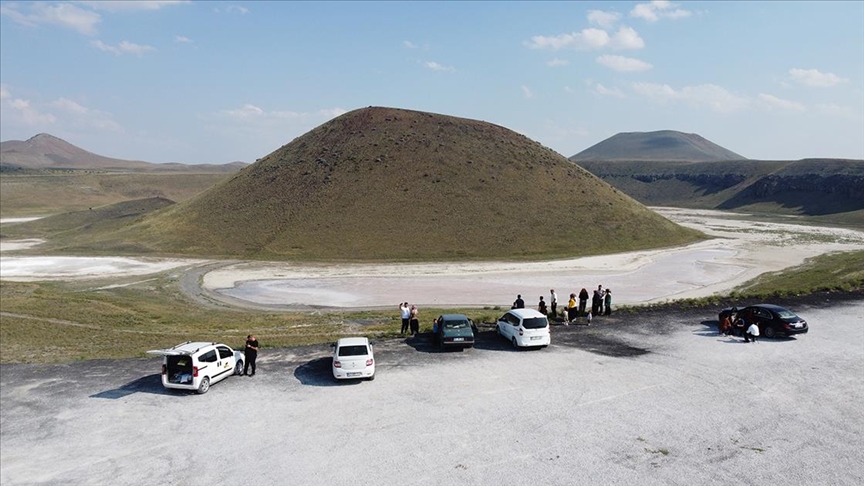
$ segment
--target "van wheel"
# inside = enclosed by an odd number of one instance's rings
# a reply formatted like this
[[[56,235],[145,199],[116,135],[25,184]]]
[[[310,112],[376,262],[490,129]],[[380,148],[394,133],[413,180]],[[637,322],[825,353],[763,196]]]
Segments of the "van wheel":
[[[201,382],[196,392],[199,394],[204,394],[209,390],[210,386],[210,381],[209,377],[204,377]]]
[[[242,375],[243,373],[243,364],[244,364],[242,360],[238,360],[235,367],[234,374],[237,375]]]
[[[374,381],[375,377],[374,373],[372,376],[368,377],[367,381]]]
[[[517,341],[515,337],[513,337],[512,340],[512,346],[515,348],[513,349],[519,350],[518,342]]]

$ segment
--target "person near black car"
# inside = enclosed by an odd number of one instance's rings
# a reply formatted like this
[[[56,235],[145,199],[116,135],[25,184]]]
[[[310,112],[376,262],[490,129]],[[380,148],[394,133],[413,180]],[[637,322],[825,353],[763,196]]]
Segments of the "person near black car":
[[[752,340],[753,344],[757,342],[757,338],[760,334],[759,329],[756,323],[752,323],[746,330],[745,338],[745,342],[749,342]]]

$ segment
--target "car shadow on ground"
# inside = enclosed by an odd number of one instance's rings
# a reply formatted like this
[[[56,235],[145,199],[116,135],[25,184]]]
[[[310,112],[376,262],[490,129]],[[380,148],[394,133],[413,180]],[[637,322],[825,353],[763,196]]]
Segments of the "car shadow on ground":
[[[497,331],[494,327],[490,330],[479,330],[479,332],[475,333],[475,342],[474,347],[478,349],[498,351],[516,351],[513,347],[511,343],[507,341],[497,333]]]
[[[429,332],[425,333],[420,333],[415,336],[411,336],[404,340],[405,344],[409,345],[416,351],[426,353],[449,353],[453,352],[458,353],[471,348],[457,347],[447,347],[443,348],[439,347],[433,333]],[[475,348],[476,346],[476,335],[475,337]]]
[[[294,372],[294,377],[303,385],[324,387],[357,385],[366,380],[336,380],[333,375],[332,366],[333,357],[326,357],[316,358],[298,366]]]
[[[194,394],[194,391],[187,392],[183,390],[170,390],[163,387],[160,374],[153,374],[136,379],[117,388],[100,392],[90,396],[90,398],[117,399],[125,397],[135,393],[148,393],[160,395],[175,395]]]
[[[714,337],[724,343],[730,344],[741,343],[748,343],[743,340],[743,335],[740,331],[735,331],[727,335],[720,334],[718,331],[719,321],[715,319],[710,320],[704,320],[700,322],[706,328],[693,331],[694,335],[705,337]],[[797,339],[793,336],[778,336],[771,338],[763,336],[758,337],[757,342],[781,342],[794,341]]]

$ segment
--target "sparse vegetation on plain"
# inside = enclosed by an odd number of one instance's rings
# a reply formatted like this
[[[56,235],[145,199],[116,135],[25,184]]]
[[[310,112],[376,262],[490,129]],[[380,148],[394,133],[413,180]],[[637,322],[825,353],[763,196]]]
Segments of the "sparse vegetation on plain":
[[[89,170],[73,171],[31,171],[25,174],[0,173],[0,214],[4,217],[42,216],[89,209],[128,200],[157,197],[178,201],[186,200],[230,176],[225,173],[116,173]]]
[[[239,346],[250,331],[258,334],[266,347],[281,347],[327,343],[347,335],[360,335],[380,339],[397,338],[400,325],[398,310],[286,312],[271,312],[205,308],[187,299],[175,286],[176,280],[163,277],[130,286],[101,289],[94,283],[23,283],[0,281],[0,362],[62,362],[84,359],[141,357],[145,350],[170,346],[189,339],[214,340]],[[828,255],[810,260],[802,266],[761,277],[730,294],[641,306],[615,306],[615,314],[634,315],[647,311],[661,311],[665,308],[690,309],[710,309],[707,315],[714,316],[721,307],[776,298],[786,298],[818,292],[861,292],[864,288],[864,251]],[[498,306],[479,309],[446,309],[448,313],[463,313],[480,325],[494,322],[503,311]],[[421,332],[430,331],[432,319],[445,310],[424,307],[421,318]],[[63,309],[63,319],[57,319],[57,309]]]

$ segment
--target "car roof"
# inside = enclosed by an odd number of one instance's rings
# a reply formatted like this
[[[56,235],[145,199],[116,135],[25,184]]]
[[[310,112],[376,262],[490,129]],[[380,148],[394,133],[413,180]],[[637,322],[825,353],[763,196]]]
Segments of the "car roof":
[[[207,346],[213,346],[218,345],[221,343],[211,342],[188,342],[176,346],[172,349],[185,351],[189,352],[193,352],[199,349],[203,348]]]
[[[771,304],[756,304],[749,307],[752,307],[761,308],[769,310],[780,311],[784,311],[789,310],[785,308],[777,305]]]
[[[369,345],[369,340],[365,337],[351,337],[347,338],[340,338],[337,342],[337,346],[342,347],[342,346],[361,345]]]
[[[442,313],[441,318],[446,321],[455,320],[468,320],[467,316],[463,314],[443,314]]]
[[[512,309],[507,311],[514,315],[521,318],[546,317],[545,315],[533,309],[524,308],[520,309]]]

